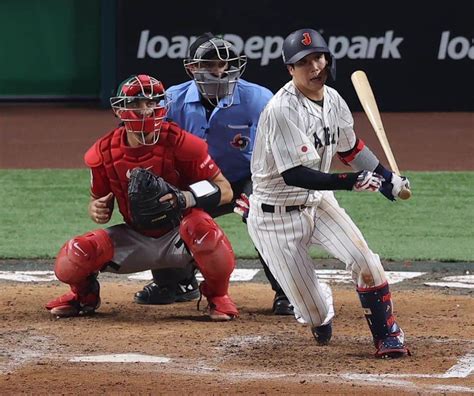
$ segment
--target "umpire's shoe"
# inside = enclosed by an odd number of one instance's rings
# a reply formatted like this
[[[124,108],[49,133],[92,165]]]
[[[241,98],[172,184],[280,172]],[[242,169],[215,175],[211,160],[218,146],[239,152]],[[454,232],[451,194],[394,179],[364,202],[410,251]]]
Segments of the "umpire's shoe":
[[[175,285],[161,286],[157,285],[154,281],[148,284],[140,291],[135,294],[134,301],[139,304],[160,305],[171,304],[175,302],[185,302],[194,300],[200,297],[198,282],[194,276],[190,283],[184,284],[179,283]]]
[[[277,292],[274,297],[273,306],[272,310],[275,315],[294,315],[294,310],[292,305],[289,301],[286,295]]]
[[[328,345],[332,337],[332,322],[331,320],[328,324],[320,326],[314,327],[312,329],[312,333],[318,344],[318,345],[323,346]]]

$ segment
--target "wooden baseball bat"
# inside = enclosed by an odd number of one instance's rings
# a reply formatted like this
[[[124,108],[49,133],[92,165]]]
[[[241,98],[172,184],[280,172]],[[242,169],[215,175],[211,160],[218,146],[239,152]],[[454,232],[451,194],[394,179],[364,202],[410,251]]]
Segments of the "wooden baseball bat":
[[[358,70],[352,73],[351,78],[353,85],[364,110],[380,142],[391,168],[396,174],[400,176],[400,172],[389,143],[387,137],[381,118],[375,98],[366,74],[363,70]],[[411,198],[411,190],[404,188],[399,193],[399,198],[405,200]]]

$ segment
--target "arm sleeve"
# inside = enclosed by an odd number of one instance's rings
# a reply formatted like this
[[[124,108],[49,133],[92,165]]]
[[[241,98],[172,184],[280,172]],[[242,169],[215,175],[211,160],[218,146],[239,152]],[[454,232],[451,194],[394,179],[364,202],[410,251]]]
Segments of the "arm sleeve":
[[[273,154],[276,166],[280,174],[289,169],[302,165],[307,167],[314,168],[319,164],[320,158],[314,145],[306,134],[307,124],[296,109],[298,108],[297,104],[288,103],[290,104],[272,106],[264,120],[268,129],[269,142],[268,142],[270,150]]]
[[[338,152],[338,156],[343,163],[350,166],[357,171],[365,170],[374,171],[379,164],[379,160],[375,155],[365,144],[361,139],[357,139],[355,145],[351,150],[344,152]]]
[[[352,190],[359,174],[360,173],[340,173],[331,174],[322,172],[302,166],[299,166],[282,172],[282,177],[287,185],[313,190]]]

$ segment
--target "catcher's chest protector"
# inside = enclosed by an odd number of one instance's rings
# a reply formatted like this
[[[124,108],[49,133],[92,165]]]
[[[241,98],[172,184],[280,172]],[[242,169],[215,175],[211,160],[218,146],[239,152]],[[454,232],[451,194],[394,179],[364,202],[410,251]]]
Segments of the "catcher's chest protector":
[[[163,125],[158,144],[151,146],[143,146],[133,149],[128,147],[124,147],[121,143],[122,139],[123,129],[119,128],[100,143],[100,148],[106,173],[109,180],[111,188],[118,202],[120,212],[130,221],[127,193],[129,176],[132,169],[139,167],[150,170],[155,174],[161,177],[171,184],[177,186],[181,185],[175,164],[175,152],[176,144],[179,136],[174,132],[168,132],[166,125]]]

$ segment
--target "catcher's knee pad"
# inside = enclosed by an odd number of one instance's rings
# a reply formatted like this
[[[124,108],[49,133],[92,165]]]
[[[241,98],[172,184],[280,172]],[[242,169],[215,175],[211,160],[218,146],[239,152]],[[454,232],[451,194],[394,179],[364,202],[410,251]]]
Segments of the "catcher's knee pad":
[[[208,293],[219,296],[227,294],[229,279],[232,272],[235,266],[235,258],[233,250],[228,239],[222,230],[208,213],[198,209],[193,209],[191,213],[184,217],[180,225],[180,236],[193,256],[197,266],[201,272],[205,280],[207,287]]]
[[[87,277],[101,269],[113,256],[113,242],[105,230],[99,229],[73,238],[64,244],[57,255],[54,268],[57,278],[61,281],[68,284],[79,284],[85,281]]]

